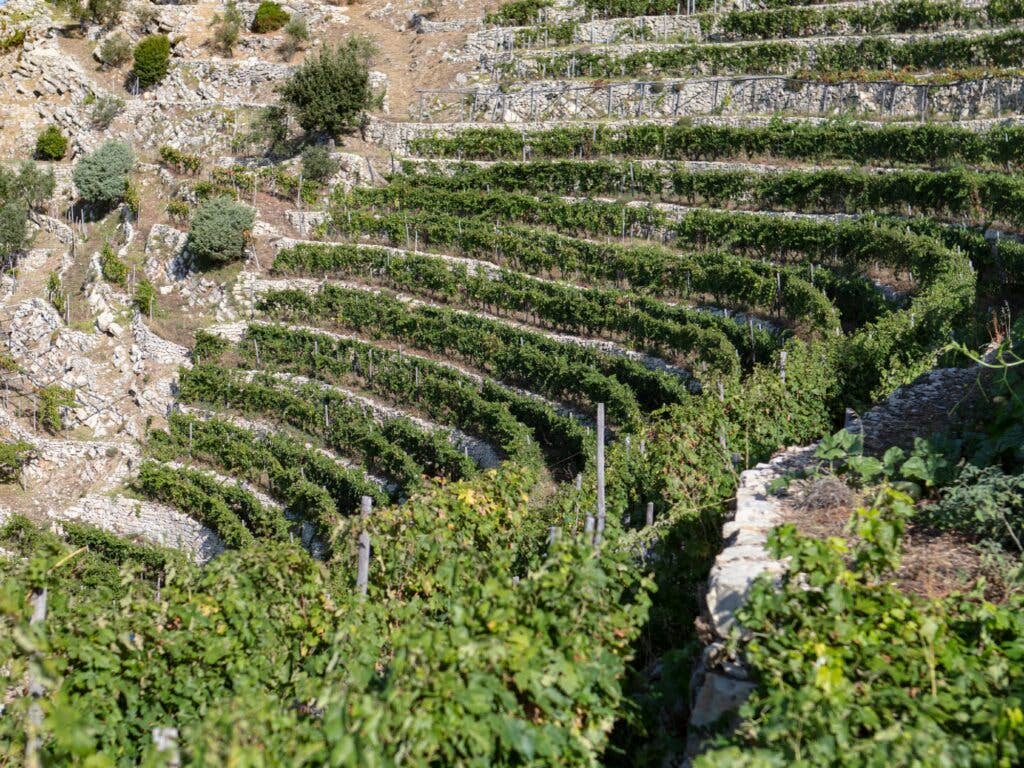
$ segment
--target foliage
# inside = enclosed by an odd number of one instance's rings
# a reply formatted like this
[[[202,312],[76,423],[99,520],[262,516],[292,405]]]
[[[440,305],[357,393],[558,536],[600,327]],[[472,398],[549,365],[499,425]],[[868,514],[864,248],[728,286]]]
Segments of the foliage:
[[[202,160],[199,156],[183,152],[169,145],[161,145],[158,150],[158,155],[160,163],[180,173],[186,173],[194,175],[198,173],[202,166]]]
[[[357,118],[369,104],[370,94],[368,68],[369,52],[365,42],[355,37],[348,37],[345,42],[335,47],[324,46],[317,54],[307,57],[281,88],[282,103],[295,113],[298,123],[304,130],[338,136],[352,128]]]
[[[60,274],[54,271],[49,273],[47,280],[47,298],[63,319],[67,305],[67,294],[64,290]]]
[[[0,441],[0,482],[9,483],[19,478],[23,467],[34,455],[34,446],[24,440]]]
[[[85,19],[109,29],[118,25],[124,10],[125,0],[87,0],[84,11]]]
[[[189,233],[188,244],[189,251],[201,261],[210,264],[221,264],[237,260],[242,257],[248,234],[254,221],[255,213],[251,208],[225,197],[218,197],[200,204],[193,217]]]
[[[334,451],[361,461],[368,471],[389,478],[406,494],[421,487],[424,475],[457,479],[475,474],[475,464],[448,440],[446,433],[427,430],[404,417],[386,419],[380,423],[361,406],[342,394],[313,383],[299,384],[269,375],[250,377],[236,374],[220,367],[203,363],[181,375],[181,397],[184,402],[225,406],[293,428],[317,438]]]
[[[930,600],[905,595],[888,580],[898,561],[903,522],[910,513],[910,497],[886,490],[870,509],[859,509],[850,523],[858,538],[851,552],[836,537],[823,541],[801,538],[789,524],[771,533],[769,543],[774,556],[790,559],[780,587],[765,579],[757,583],[738,619],[753,634],[744,651],[760,685],[740,711],[743,721],[734,736],[695,762],[700,767],[727,765],[861,766],[882,764],[975,765],[1007,765],[1019,762],[1024,743],[1020,657],[1022,596],[1018,591],[999,607],[985,601],[977,594]],[[972,701],[970,717],[964,717],[963,701]]]
[[[99,47],[97,55],[102,64],[107,67],[117,67],[125,63],[132,58],[133,49],[130,40],[123,34],[119,32],[105,38]]]
[[[503,3],[495,12],[491,12],[485,15],[485,22],[492,24],[523,25],[532,24],[538,17],[540,12],[551,5],[551,0],[512,0],[511,2]]]
[[[134,166],[135,159],[131,149],[126,143],[114,140],[108,140],[78,162],[73,173],[73,181],[79,194],[86,203],[108,207],[124,199],[128,181],[128,175]]]
[[[117,255],[109,243],[105,243],[100,254],[100,262],[101,272],[104,280],[117,285],[124,285],[128,277],[128,267]]]
[[[71,390],[57,385],[47,385],[38,389],[37,393],[38,403],[38,416],[40,424],[51,433],[56,433],[64,429],[62,409],[76,407],[75,393]]]
[[[41,171],[36,164],[26,160],[18,168],[16,172],[0,166],[0,270],[7,270],[14,267],[28,235],[28,219],[30,211],[37,208],[52,196],[55,184],[53,170]]]
[[[270,0],[263,0],[256,9],[251,28],[254,33],[265,33],[277,31],[286,25],[290,19],[290,15],[277,3]]]
[[[288,62],[296,52],[303,48],[310,38],[307,22],[303,16],[293,15],[284,28],[284,38],[280,44],[278,49],[284,59]]]
[[[921,518],[939,529],[971,534],[1019,553],[1024,552],[1022,541],[1024,534],[1024,475],[1008,475],[999,466],[978,467],[969,463],[959,475],[954,484],[943,488],[941,497],[936,503],[923,507]]]
[[[140,313],[152,316],[156,304],[157,292],[152,283],[145,279],[142,279],[136,284],[136,288],[132,303],[134,308]]]
[[[106,129],[113,121],[125,108],[125,103],[123,99],[112,95],[105,95],[96,98],[93,102],[90,114],[90,119],[93,125],[99,129]]]
[[[331,321],[341,327],[378,338],[394,340],[463,361],[510,385],[528,387],[550,398],[574,404],[592,413],[594,403],[606,402],[610,418],[625,427],[639,423],[641,405],[648,411],[686,398],[688,393],[682,383],[671,375],[650,370],[635,361],[555,339],[486,318],[432,306],[410,306],[386,292],[375,294],[328,284],[312,297],[301,290],[272,291],[262,296],[257,307],[273,317],[294,321]]]
[[[746,330],[727,319],[711,318],[705,313],[662,303],[637,294],[597,289],[580,289],[562,284],[524,278],[522,274],[505,269],[477,270],[436,257],[367,247],[302,245],[278,254],[274,270],[286,273],[322,274],[342,278],[374,278],[399,291],[421,293],[450,305],[464,305],[477,310],[512,312],[566,332],[595,336],[604,333],[625,338],[636,350],[657,349],[659,354],[681,365],[692,363],[697,356],[713,372],[726,375],[737,372],[737,351],[731,340],[735,340],[748,355],[751,350]]]
[[[213,40],[215,47],[228,56],[233,55],[233,50],[240,37],[243,26],[243,17],[234,0],[228,0],[223,14],[217,13],[212,16],[209,26],[213,29]]]
[[[148,88],[162,81],[168,72],[170,59],[170,42],[166,35],[150,35],[142,39],[136,46],[133,52],[133,73],[137,79],[140,88]]]
[[[1020,51],[1022,32],[1010,29],[971,36],[925,37],[907,40],[882,36],[870,36],[848,42],[820,42],[812,48],[795,41],[769,41],[743,42],[728,46],[690,43],[668,47],[644,49],[628,53],[576,51],[539,56],[531,60],[533,79],[539,79],[544,72],[584,73],[589,77],[623,77],[654,73],[662,77],[734,74],[789,74],[796,70],[809,76],[871,71],[985,68],[1017,68],[1024,64]],[[520,80],[523,74],[513,61],[501,61],[497,70]]]
[[[409,764],[592,765],[602,751],[622,696],[617,683],[646,613],[650,584],[634,573],[625,556],[610,549],[598,557],[590,546],[568,539],[545,553],[525,501],[536,476],[512,468],[415,498],[401,509],[383,509],[368,522],[375,549],[383,554],[372,572],[369,601],[353,594],[355,525],[339,531],[344,545],[329,566],[318,564],[294,544],[255,545],[222,556],[201,571],[182,563],[169,569],[157,600],[152,587],[122,571],[123,588],[108,576],[93,599],[81,598],[82,568],[95,564],[96,553],[84,553],[56,567],[68,550],[27,526],[9,534],[29,556],[6,567],[0,622],[28,643],[4,642],[6,680],[18,679],[31,660],[47,669],[41,751],[48,764],[129,753],[152,759],[151,727],[174,717],[185,762],[224,764],[246,759],[250,748],[236,739],[240,732],[271,759],[286,754],[291,765],[382,765],[398,754]],[[15,699],[6,710],[0,742],[14,755],[25,751],[28,699]],[[29,591],[41,583],[50,589],[48,621],[29,630]]]
[[[451,136],[425,136],[411,141],[412,151],[436,157],[494,160],[518,160],[525,150],[530,158],[596,158],[608,155],[673,160],[706,160],[779,158],[810,161],[845,160],[858,163],[887,164],[955,165],[960,163],[1018,168],[1024,165],[1024,129],[1011,125],[1001,125],[978,131],[953,124],[860,123],[838,118],[816,123],[775,119],[762,126],[714,125],[683,120],[673,125],[642,124],[613,127],[603,125],[590,127],[566,126],[542,130],[524,131],[498,127],[464,129]],[[750,12],[761,18],[763,12]]]
[[[339,165],[338,161],[334,159],[328,149],[319,145],[309,145],[303,151],[301,157],[303,178],[323,182],[330,178],[338,171]]]
[[[61,133],[58,127],[54,125],[50,125],[39,134],[37,138],[35,152],[37,158],[44,160],[48,160],[55,161],[63,159],[67,152],[68,144],[67,138]]]

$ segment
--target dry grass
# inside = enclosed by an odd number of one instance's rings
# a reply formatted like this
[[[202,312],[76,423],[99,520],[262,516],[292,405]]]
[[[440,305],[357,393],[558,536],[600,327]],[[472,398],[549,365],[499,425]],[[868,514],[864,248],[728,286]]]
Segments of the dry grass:
[[[894,581],[901,591],[929,599],[942,598],[952,593],[969,589],[979,578],[990,576],[990,565],[971,539],[962,535],[938,532],[912,522],[908,525],[903,539],[900,565],[894,576]],[[825,475],[803,481],[794,481],[784,499],[784,517],[787,522],[794,524],[802,535],[818,539],[835,536],[850,542],[848,523],[856,508],[871,502],[836,476]],[[987,599],[999,600],[1003,594],[997,580],[993,580],[986,590]]]

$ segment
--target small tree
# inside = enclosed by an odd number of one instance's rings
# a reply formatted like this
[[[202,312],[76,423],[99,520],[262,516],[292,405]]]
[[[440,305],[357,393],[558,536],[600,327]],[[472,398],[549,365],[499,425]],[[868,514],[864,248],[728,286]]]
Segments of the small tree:
[[[281,88],[282,99],[295,113],[300,126],[307,131],[323,131],[335,137],[355,126],[357,116],[367,107],[370,99],[369,76],[369,56],[372,50],[365,41],[351,36],[346,42],[334,48],[324,47],[318,54],[307,59]]]
[[[134,60],[133,73],[136,77],[141,88],[147,88],[160,82],[166,75],[169,69],[170,53],[170,42],[166,35],[153,35],[145,38],[134,49]]]
[[[317,145],[311,145],[304,149],[301,156],[303,179],[320,182],[332,177],[338,170],[339,164],[325,147]]]
[[[210,264],[224,264],[241,258],[255,215],[252,209],[227,197],[217,197],[202,204],[196,211],[190,230],[188,243],[189,251],[202,262]]]
[[[68,146],[68,141],[56,126],[50,125],[38,135],[36,145],[36,155],[39,159],[56,161],[63,159],[66,154]]]
[[[240,36],[244,20],[234,0],[230,0],[227,4],[223,15],[215,14],[211,20],[210,26],[213,30],[213,40],[214,46],[226,55],[231,56]]]
[[[23,247],[27,234],[28,207],[24,201],[19,199],[14,199],[0,206],[0,269],[10,269],[16,262],[16,257]]]
[[[110,206],[122,200],[126,192],[128,181],[128,175],[134,164],[134,157],[130,147],[125,143],[113,140],[109,140],[79,162],[73,173],[73,181],[82,199],[88,203],[104,206]]]
[[[279,4],[270,0],[264,0],[257,8],[251,28],[254,33],[265,33],[277,31],[288,23],[290,16]]]
[[[291,59],[297,51],[304,47],[305,43],[309,41],[309,33],[307,24],[304,18],[300,16],[293,16],[284,29],[284,37],[278,49],[284,59],[287,61]]]
[[[117,67],[127,62],[132,56],[132,46],[128,38],[121,31],[107,37],[100,46],[97,52],[97,56],[103,67]]]

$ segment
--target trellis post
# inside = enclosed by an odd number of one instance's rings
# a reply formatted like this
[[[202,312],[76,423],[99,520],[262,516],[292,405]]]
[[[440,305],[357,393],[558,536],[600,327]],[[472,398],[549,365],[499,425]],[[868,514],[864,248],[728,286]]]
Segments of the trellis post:
[[[605,492],[605,403],[597,403],[597,445],[596,456],[597,478],[597,516],[594,543],[595,547],[600,546],[606,521]]]
[[[372,509],[372,497],[363,495],[361,499],[360,515],[363,527],[359,537],[358,551],[357,592],[362,596],[367,595],[369,573],[370,551],[370,536],[366,528]]]

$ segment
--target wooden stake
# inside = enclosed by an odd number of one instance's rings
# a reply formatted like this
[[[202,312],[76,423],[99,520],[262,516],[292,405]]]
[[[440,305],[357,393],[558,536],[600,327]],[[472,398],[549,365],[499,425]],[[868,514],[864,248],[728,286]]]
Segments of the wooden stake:
[[[596,454],[597,474],[597,517],[594,541],[595,547],[600,546],[606,520],[605,497],[605,468],[604,463],[605,455],[605,403],[597,403],[597,450]]]
[[[649,527],[653,525],[654,521],[654,502],[647,502],[646,507],[646,526]]]
[[[371,544],[369,534],[365,527],[367,523],[372,510],[372,498],[368,496],[362,496],[360,513],[364,527],[359,537],[358,553],[357,592],[363,596],[367,595]]]

